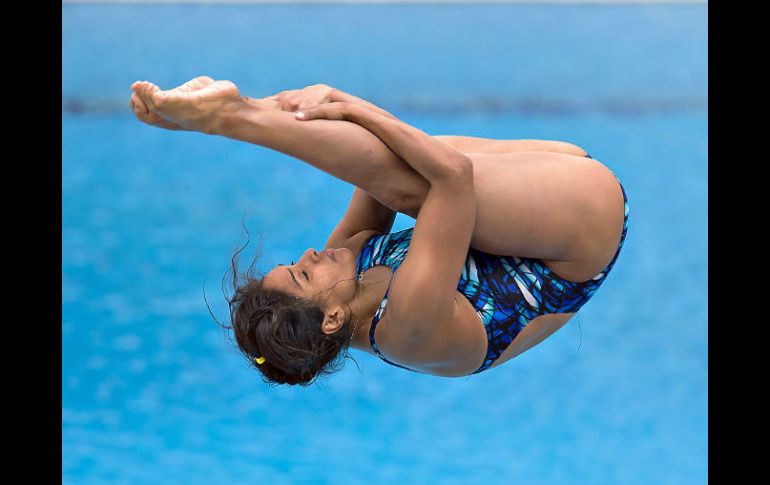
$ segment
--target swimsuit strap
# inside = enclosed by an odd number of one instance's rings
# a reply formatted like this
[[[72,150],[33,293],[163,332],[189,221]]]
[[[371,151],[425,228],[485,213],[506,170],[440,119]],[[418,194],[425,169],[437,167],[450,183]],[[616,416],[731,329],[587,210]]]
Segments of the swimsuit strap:
[[[380,352],[375,341],[375,333],[376,327],[384,311],[387,304],[389,291],[393,278],[392,278],[388,285],[385,295],[381,303],[372,320],[369,332],[369,338],[370,346],[381,359],[387,363],[413,372],[419,372],[389,360]]]

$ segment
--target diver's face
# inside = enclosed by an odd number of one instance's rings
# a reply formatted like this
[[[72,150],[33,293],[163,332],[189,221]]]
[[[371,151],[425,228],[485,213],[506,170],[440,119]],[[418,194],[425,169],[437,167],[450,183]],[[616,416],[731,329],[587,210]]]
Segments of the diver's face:
[[[266,275],[263,281],[268,286],[305,299],[315,301],[323,306],[327,302],[334,304],[351,301],[355,292],[355,259],[352,251],[346,248],[330,249],[318,252],[309,247],[295,264],[283,265],[278,265]]]

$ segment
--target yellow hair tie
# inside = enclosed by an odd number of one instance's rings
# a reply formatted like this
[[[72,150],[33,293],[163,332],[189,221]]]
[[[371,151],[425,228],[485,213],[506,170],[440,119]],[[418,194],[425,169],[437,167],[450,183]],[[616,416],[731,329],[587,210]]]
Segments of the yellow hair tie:
[[[253,359],[258,364],[263,364],[265,362],[265,358],[261,356]]]

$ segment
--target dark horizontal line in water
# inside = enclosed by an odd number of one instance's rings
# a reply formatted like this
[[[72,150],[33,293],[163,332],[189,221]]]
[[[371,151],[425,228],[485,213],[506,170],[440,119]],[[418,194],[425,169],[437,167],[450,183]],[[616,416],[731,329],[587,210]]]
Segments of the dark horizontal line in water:
[[[520,99],[479,97],[450,102],[421,99],[403,100],[383,103],[373,99],[369,101],[395,113],[404,113],[434,115],[500,115],[509,114],[550,116],[555,117],[581,115],[594,113],[621,116],[636,116],[673,113],[700,113],[708,111],[708,103],[706,99],[699,98],[649,99],[604,99],[585,101],[540,98]],[[63,97],[62,106],[62,113],[72,115],[105,115],[132,114],[127,102],[123,101],[88,99],[73,97]]]

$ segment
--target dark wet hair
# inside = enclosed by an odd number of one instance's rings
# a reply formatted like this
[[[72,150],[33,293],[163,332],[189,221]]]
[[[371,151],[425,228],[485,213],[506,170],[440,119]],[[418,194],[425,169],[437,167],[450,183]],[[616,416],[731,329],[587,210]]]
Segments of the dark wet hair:
[[[248,245],[248,241],[232,256],[230,269],[226,272],[223,281],[223,290],[229,307],[230,325],[219,324],[224,328],[232,331],[236,344],[251,366],[255,367],[262,375],[263,381],[270,384],[310,385],[319,378],[340,371],[349,355],[349,344],[353,330],[351,321],[355,321],[353,312],[343,326],[334,333],[327,334],[322,331],[324,313],[317,303],[265,286],[263,280],[264,274],[254,271],[259,258],[258,252],[245,272],[240,273],[238,269],[238,257]],[[233,291],[231,295],[227,296],[226,283],[231,283]]]

